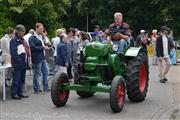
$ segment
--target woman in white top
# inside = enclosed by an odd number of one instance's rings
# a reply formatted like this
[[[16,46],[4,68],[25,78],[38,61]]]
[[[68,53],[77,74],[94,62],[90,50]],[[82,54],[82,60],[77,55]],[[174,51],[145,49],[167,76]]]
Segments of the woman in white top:
[[[1,42],[1,46],[2,54],[2,58],[4,62],[4,64],[11,64],[11,63],[10,48],[9,50],[10,46],[9,48],[11,39],[12,38],[14,34],[14,29],[12,27],[8,27],[10,28],[7,28],[5,33],[7,33],[2,37]],[[10,81],[12,77],[12,72],[11,68],[8,68],[8,70],[7,68],[5,72],[6,80]],[[7,84],[6,85],[7,87]]]

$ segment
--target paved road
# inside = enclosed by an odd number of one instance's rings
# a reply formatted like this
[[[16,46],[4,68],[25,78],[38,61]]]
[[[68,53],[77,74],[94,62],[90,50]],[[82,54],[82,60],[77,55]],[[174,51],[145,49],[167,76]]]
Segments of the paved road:
[[[123,111],[115,114],[111,111],[109,103],[109,94],[96,93],[94,97],[87,99],[82,99],[77,96],[75,92],[72,91],[70,94],[70,97],[66,106],[61,108],[57,108],[51,103],[50,93],[34,94],[32,90],[32,83],[30,78],[28,81],[28,93],[30,96],[30,98],[24,99],[19,101],[15,101],[10,99],[10,91],[8,87],[7,92],[8,96],[7,101],[2,101],[2,91],[0,93],[0,120],[67,120],[72,120],[70,119],[79,120],[114,120],[119,119],[117,120],[124,119],[142,119],[155,120],[160,119],[164,120],[165,119],[180,120],[180,78],[180,65],[176,66],[172,66],[172,67],[167,77],[168,77],[169,81],[165,84],[159,83],[158,74],[158,66],[150,66],[150,76],[149,89],[146,100],[141,103],[133,103],[126,99],[125,105]],[[1,86],[0,89],[3,90]]]

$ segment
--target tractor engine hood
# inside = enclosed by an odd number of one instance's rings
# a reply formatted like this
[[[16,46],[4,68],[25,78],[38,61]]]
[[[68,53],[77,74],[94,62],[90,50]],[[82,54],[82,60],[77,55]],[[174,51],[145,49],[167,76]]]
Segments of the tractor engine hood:
[[[99,42],[93,42],[88,44],[87,44],[85,48],[85,54],[88,56],[98,56],[96,57],[100,56],[104,56],[108,54],[109,50],[109,45],[108,44],[104,44]]]

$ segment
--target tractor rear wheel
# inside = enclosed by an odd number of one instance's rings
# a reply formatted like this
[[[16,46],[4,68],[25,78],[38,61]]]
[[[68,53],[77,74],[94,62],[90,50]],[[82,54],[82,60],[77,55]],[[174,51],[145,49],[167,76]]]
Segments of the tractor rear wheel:
[[[123,108],[126,94],[125,93],[125,82],[123,78],[124,77],[118,76],[116,76],[113,80],[111,85],[110,96],[110,104],[112,111],[116,113],[121,111]]]
[[[126,79],[127,94],[130,101],[136,102],[140,102],[144,100],[146,96],[148,88],[149,75],[149,71],[148,58],[146,52],[142,50],[142,51],[139,52],[138,56],[128,61],[127,65],[127,69],[125,77]]]
[[[68,83],[69,83],[69,81],[68,77],[66,73],[57,73],[54,77],[52,81],[51,90],[51,97],[53,104],[57,106],[57,107],[64,106],[66,103],[68,99],[69,95],[69,90],[63,90],[63,84]]]

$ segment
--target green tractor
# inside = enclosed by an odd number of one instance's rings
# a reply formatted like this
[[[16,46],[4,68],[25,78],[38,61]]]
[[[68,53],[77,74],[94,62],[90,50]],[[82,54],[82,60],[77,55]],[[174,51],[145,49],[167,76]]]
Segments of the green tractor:
[[[104,44],[97,42],[92,42],[87,45],[84,50],[80,50],[80,59],[75,63],[74,68],[74,83],[70,83],[68,77],[67,73],[57,73],[53,79],[51,89],[51,95],[52,101],[56,107],[64,106],[68,100],[69,96],[69,90],[75,90],[80,97],[85,98],[91,97],[97,92],[102,92],[110,94],[110,106],[113,112],[120,112],[123,108],[125,100],[126,92],[127,90],[127,95],[130,101],[136,102],[140,102],[145,100],[146,95],[148,87],[149,75],[148,57],[145,49],[141,47],[127,47],[123,54],[117,54],[118,46],[114,45],[108,43]]]

